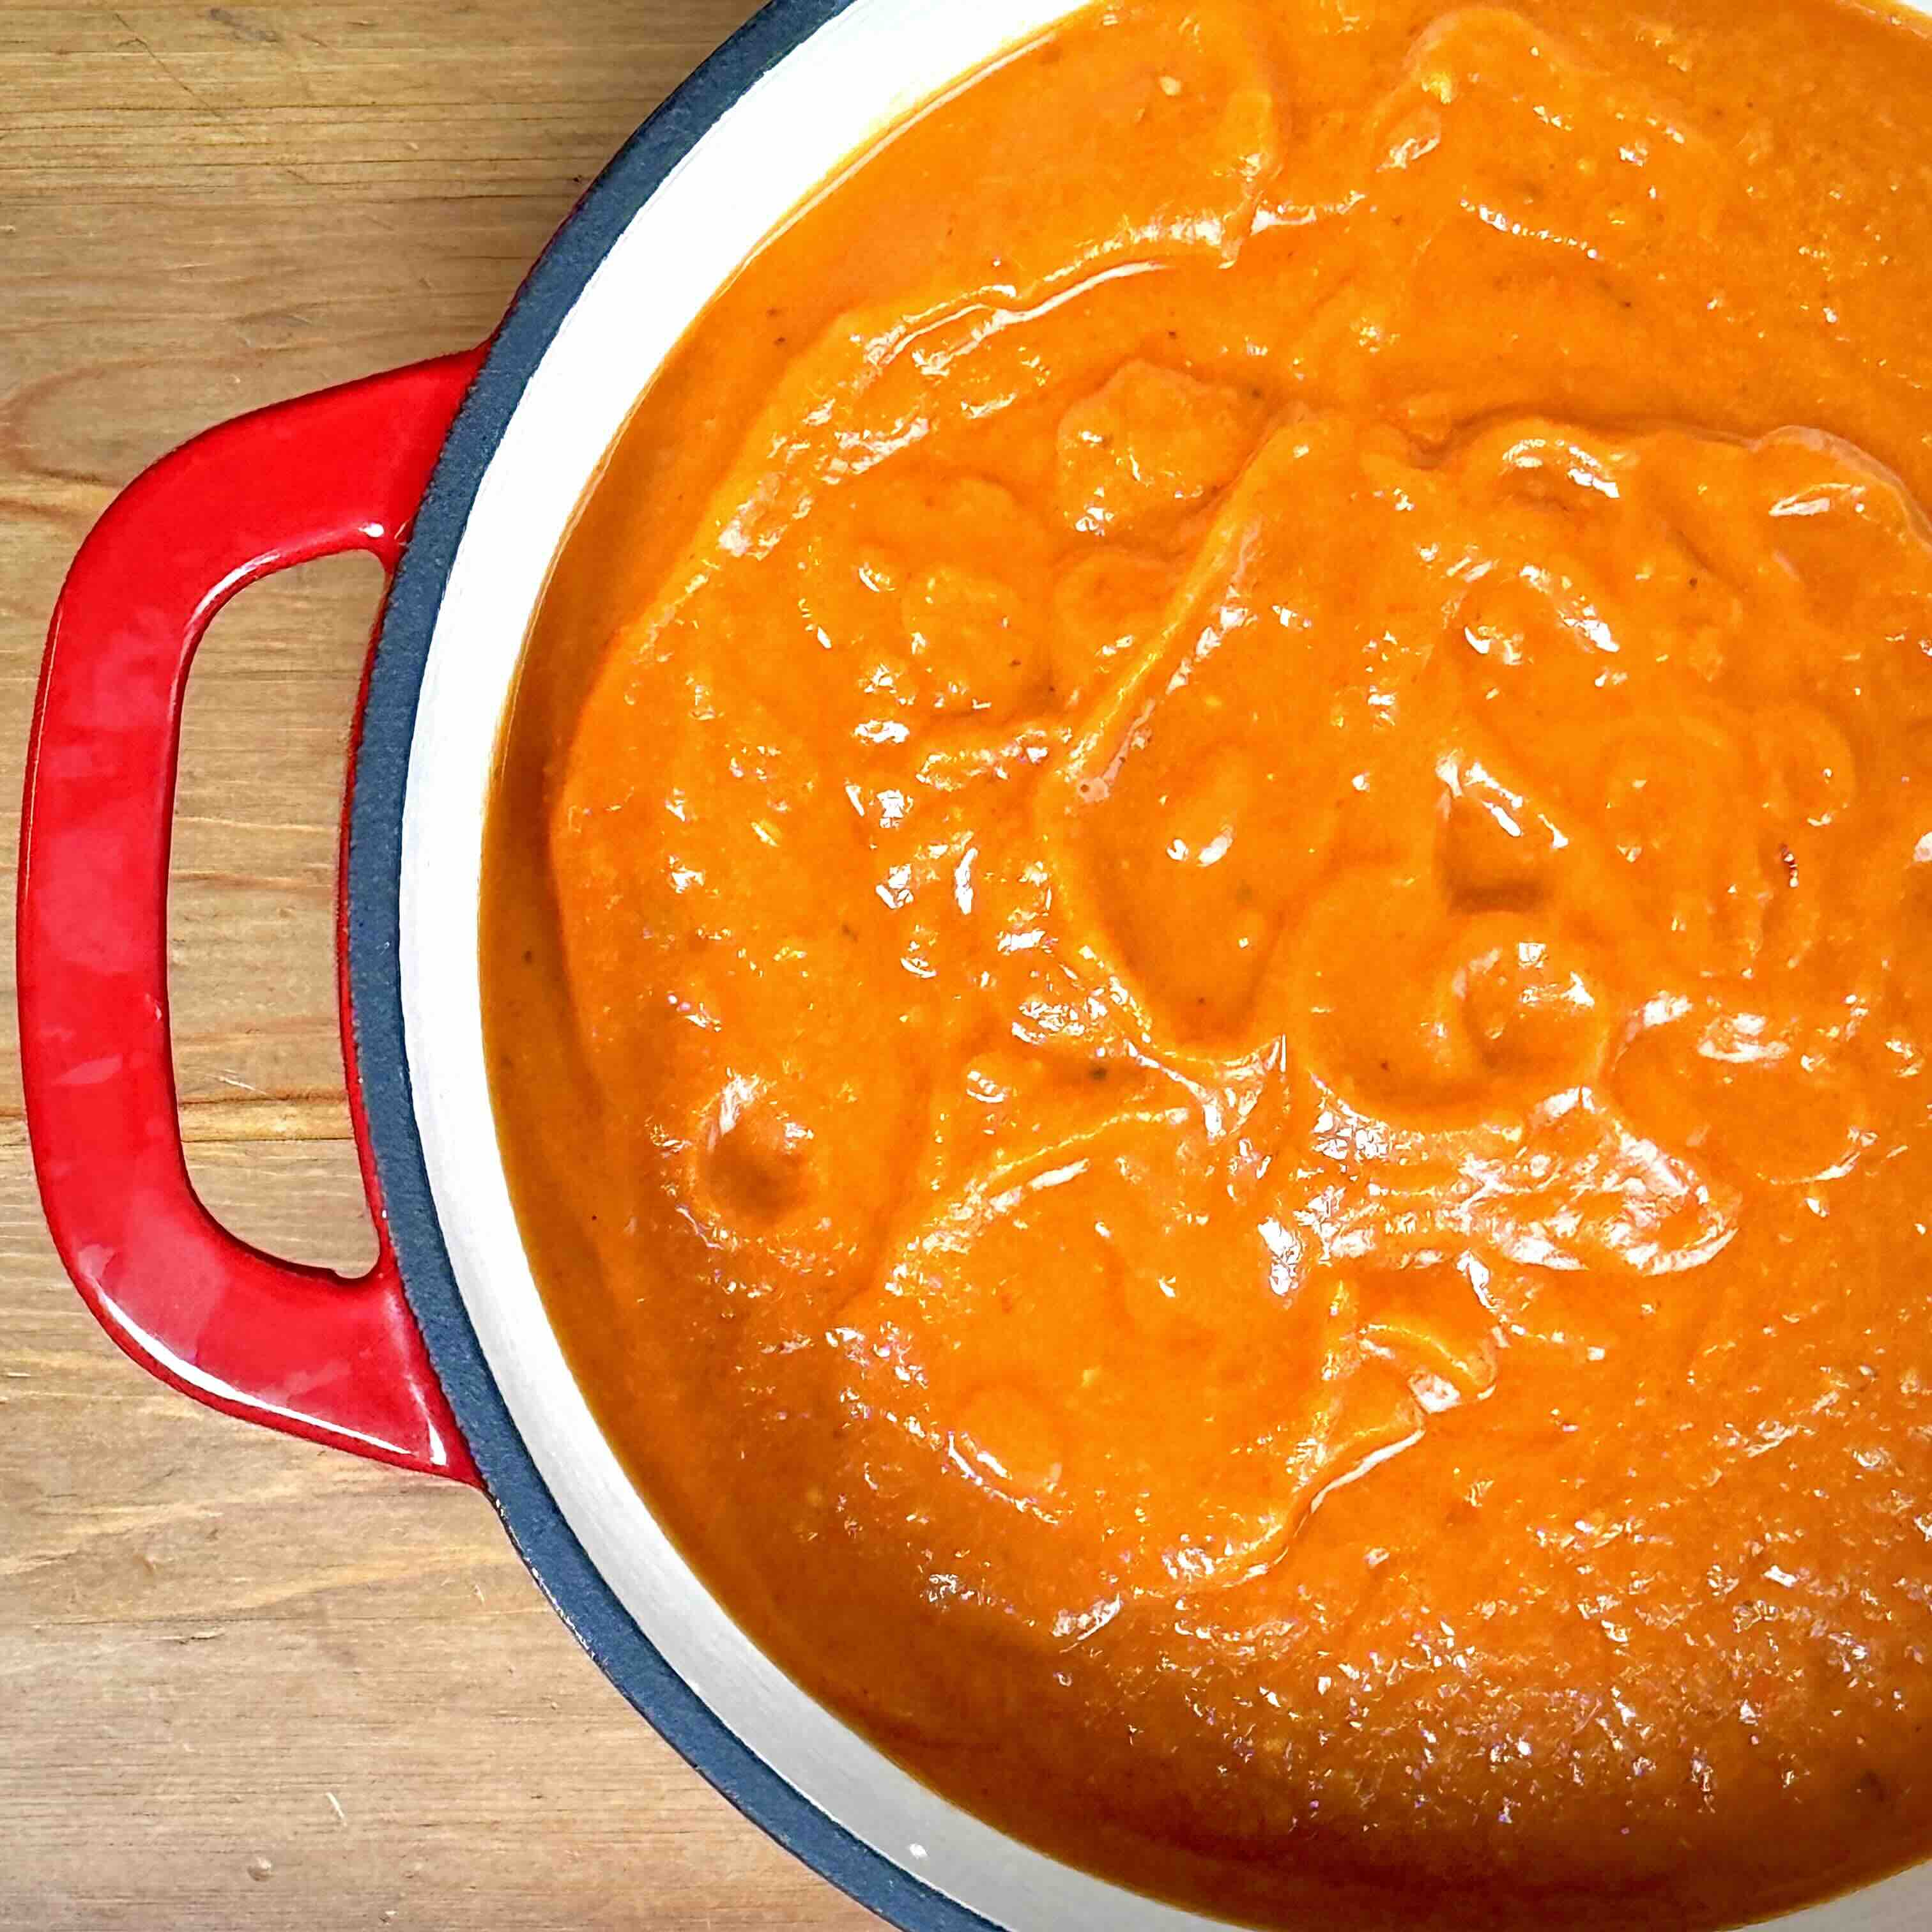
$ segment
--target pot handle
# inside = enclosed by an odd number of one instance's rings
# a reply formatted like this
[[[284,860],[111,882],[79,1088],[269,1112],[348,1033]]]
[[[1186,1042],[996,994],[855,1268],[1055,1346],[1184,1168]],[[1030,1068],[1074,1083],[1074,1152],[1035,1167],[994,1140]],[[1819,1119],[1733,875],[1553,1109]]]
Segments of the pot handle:
[[[481,351],[444,358],[271,407],[209,431],[156,464],[112,502],[77,554],[50,624],[27,761],[19,886],[17,980],[25,1114],[45,1212],[56,1246],[82,1298],[117,1344],[160,1379],[218,1410],[379,1460],[473,1483],[479,1480],[404,1297],[368,1147],[343,979],[339,976],[346,1082],[380,1252],[359,1281],[275,1259],[243,1244],[215,1222],[193,1190],[181,1142],[167,1007],[166,893],[182,708],[189,665],[210,621],[235,592],[277,571],[338,552],[368,550],[392,573],[451,422],[481,360]]]

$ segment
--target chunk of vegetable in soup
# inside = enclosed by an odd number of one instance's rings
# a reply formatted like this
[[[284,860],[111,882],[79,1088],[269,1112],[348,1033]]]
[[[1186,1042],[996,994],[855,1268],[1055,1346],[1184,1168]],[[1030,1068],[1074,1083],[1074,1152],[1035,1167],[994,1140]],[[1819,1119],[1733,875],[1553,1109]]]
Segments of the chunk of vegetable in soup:
[[[884,139],[745,267],[656,380],[584,506],[533,630],[494,805],[483,925],[499,1124],[531,1256],[576,1372],[644,1495],[734,1615],[797,1680],[940,1791],[1027,1840],[1117,1880],[1208,1910],[1309,1928],[1712,1928],[1808,1902],[1932,1850],[1932,42],[1917,25],[1821,0],[1444,7],[1408,0],[1127,0],[1071,21]]]

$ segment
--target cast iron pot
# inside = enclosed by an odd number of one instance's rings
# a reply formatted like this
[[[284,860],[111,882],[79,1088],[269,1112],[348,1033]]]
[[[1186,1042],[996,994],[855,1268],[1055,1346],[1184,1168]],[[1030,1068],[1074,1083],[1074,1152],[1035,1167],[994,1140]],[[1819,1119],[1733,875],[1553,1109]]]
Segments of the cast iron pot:
[[[596,1426],[548,1322],[511,1208],[486,1082],[477,940],[482,826],[496,736],[530,616],[573,509],[637,398],[714,291],[796,202],[876,131],[1008,46],[1072,10],[1068,0],[773,0],[644,124],[552,241],[488,346],[260,411],[212,431],[157,464],[111,506],[77,557],[52,622],[28,760],[19,903],[18,974],[26,1112],[48,1222],[80,1294],[118,1344],[161,1379],[216,1408],[370,1457],[482,1486],[556,1609],[617,1687],[686,1759],[748,1816],[826,1878],[905,1932],[995,1927],[1068,1932],[1166,1932],[1209,1922],[1105,1884],[1016,1844],[921,1786],[796,1688],[740,1631],[668,1543]],[[357,1282],[258,1254],[219,1227],[194,1193],[179,1142],[166,1004],[165,902],[176,751],[186,674],[208,622],[235,592],[281,568],[358,548],[376,554],[392,576],[352,736],[343,836],[338,956],[347,1088],[381,1252]],[[1782,1922],[1808,1932],[1916,1932],[1932,1922],[1932,1865]]]

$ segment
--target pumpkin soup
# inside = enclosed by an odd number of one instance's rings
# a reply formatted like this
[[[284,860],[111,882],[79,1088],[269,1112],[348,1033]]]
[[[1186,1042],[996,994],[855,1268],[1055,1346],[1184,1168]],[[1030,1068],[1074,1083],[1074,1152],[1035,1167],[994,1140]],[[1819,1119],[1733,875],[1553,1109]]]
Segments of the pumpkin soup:
[[[586,1394],[650,1504],[746,1630],[804,1685],[942,1792],[1030,1841],[1114,1878],[1203,1909],[1307,1928],[1713,1927],[1808,1901],[1932,1850],[1932,38],[1834,0],[1534,0],[1515,8],[1397,0],[1125,0],[1076,17],[885,137],[744,267],[644,396],[559,559],[505,730],[483,914],[488,1020],[501,1136],[540,1285]]]

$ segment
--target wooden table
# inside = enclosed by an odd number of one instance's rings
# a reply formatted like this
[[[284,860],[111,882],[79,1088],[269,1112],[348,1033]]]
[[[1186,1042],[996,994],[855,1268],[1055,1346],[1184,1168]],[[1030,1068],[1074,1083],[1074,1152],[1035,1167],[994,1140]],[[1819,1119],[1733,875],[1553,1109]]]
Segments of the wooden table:
[[[143,1378],[84,1314],[46,1239],[23,1142],[12,1027],[6,1028],[0,1108],[0,1927],[181,1928],[849,1928],[872,1922],[740,1821],[628,1710],[544,1604],[480,1496],[289,1442],[203,1412]],[[481,339],[579,188],[662,94],[750,10],[744,0],[0,0],[0,841],[11,867],[20,758],[46,620],[71,552],[117,487],[188,434],[247,407]],[[320,565],[245,596],[218,624],[196,671],[186,729],[170,921],[176,1058],[191,1168],[211,1206],[238,1232],[280,1253],[351,1266],[373,1250],[350,1146],[332,1006],[332,875],[343,743],[377,585],[369,562]]]

